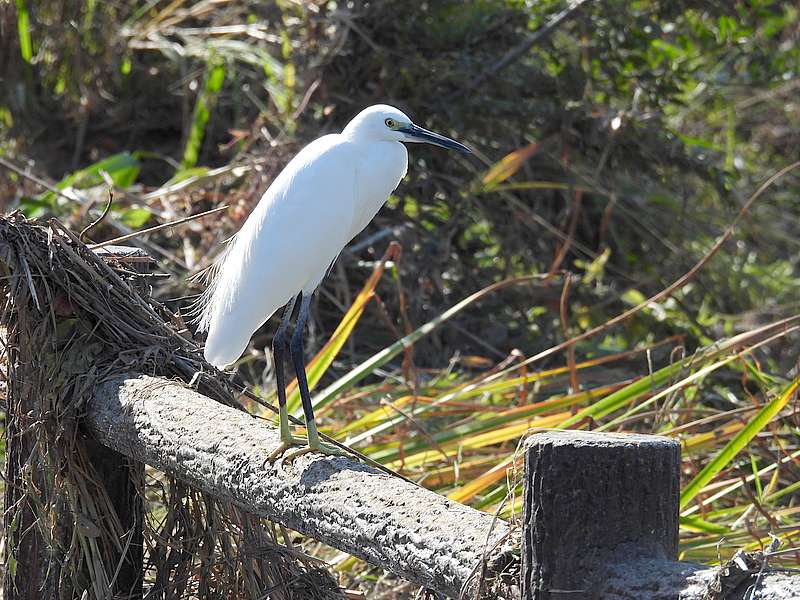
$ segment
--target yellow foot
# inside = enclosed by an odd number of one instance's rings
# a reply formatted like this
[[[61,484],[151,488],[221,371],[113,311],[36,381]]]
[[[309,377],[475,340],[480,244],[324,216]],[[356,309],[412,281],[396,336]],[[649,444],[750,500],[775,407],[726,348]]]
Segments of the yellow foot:
[[[305,444],[305,440],[296,438],[290,435],[288,440],[284,439],[282,440],[280,445],[272,452],[267,456],[267,463],[272,464],[290,448],[303,445]]]
[[[318,443],[312,446],[307,446],[288,454],[284,457],[284,461],[292,461],[298,457],[309,453],[314,452],[329,456],[347,456],[348,454],[344,451],[336,447],[325,444]]]

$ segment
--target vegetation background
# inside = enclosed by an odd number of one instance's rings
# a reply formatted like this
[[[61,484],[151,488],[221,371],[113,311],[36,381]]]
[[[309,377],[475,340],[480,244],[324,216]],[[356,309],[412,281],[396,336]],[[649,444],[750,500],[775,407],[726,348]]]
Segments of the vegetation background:
[[[423,147],[411,148],[409,174],[383,210],[343,253],[315,300],[310,342],[311,377],[322,426],[371,457],[456,500],[509,517],[515,513],[514,449],[529,430],[550,426],[651,432],[678,437],[684,446],[681,558],[713,563],[740,548],[762,549],[775,534],[791,549],[800,534],[800,445],[798,329],[800,323],[800,170],[789,170],[763,190],[727,241],[714,245],[762,183],[800,158],[800,14],[797,2],[769,0],[601,0],[574,5],[550,0],[277,1],[229,0],[45,1],[0,2],[0,209],[39,217],[56,216],[77,232],[101,216],[113,189],[108,215],[86,234],[96,242],[226,205],[224,212],[134,238],[171,277],[159,280],[154,295],[177,313],[201,290],[186,277],[207,267],[290,157],[313,137],[340,129],[361,107],[382,101],[396,105],[422,125],[454,137],[476,149],[472,158]],[[414,591],[364,564],[297,537],[293,543],[334,563],[342,585],[374,595]],[[257,334],[237,370],[268,401],[275,395],[266,352],[274,322]],[[774,557],[787,565],[800,565],[800,550]],[[679,279],[703,258],[710,258],[691,278]]]

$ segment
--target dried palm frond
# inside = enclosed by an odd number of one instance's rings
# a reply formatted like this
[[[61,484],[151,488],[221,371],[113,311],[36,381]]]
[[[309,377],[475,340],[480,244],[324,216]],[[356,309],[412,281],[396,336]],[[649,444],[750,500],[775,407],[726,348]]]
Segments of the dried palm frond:
[[[316,563],[286,543],[285,534],[274,525],[158,472],[131,467],[133,498],[144,503],[143,538],[125,526],[132,515],[119,513],[109,495],[108,474],[102,472],[94,458],[112,451],[98,448],[81,431],[81,417],[96,385],[118,373],[136,371],[191,383],[202,393],[225,404],[236,406],[234,391],[204,361],[199,348],[169,325],[172,314],[142,293],[149,281],[125,256],[95,254],[54,218],[44,226],[17,213],[0,218],[1,326],[5,328],[3,357],[7,386],[7,441],[6,527],[10,534],[7,549],[11,570],[10,585],[38,586],[42,592],[55,591],[63,597],[79,597],[84,589],[94,598],[128,598],[138,582],[121,582],[119,556],[136,557],[135,539],[143,539],[144,588],[152,598],[341,598],[341,593],[329,574]],[[14,574],[31,573],[29,561],[38,560],[47,555],[45,570],[20,583]]]

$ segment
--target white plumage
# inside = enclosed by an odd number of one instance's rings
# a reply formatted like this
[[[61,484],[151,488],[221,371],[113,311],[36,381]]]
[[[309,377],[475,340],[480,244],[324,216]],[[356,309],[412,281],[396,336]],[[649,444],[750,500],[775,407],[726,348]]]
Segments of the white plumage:
[[[289,349],[297,378],[307,426],[309,448],[321,452],[336,452],[321,445],[317,430],[305,371],[302,332],[307,319],[312,295],[345,245],[368,224],[406,173],[408,162],[407,151],[402,142],[424,142],[469,153],[462,144],[414,125],[404,113],[388,105],[375,105],[360,112],[340,134],[326,135],[309,144],[294,157],[269,187],[252,213],[211,270],[211,283],[199,302],[199,330],[208,332],[204,353],[208,362],[220,368],[231,364],[241,356],[254,332],[283,305],[288,305],[272,344],[277,387],[282,445],[273,455],[296,443],[289,429],[283,362],[285,350]],[[289,342],[287,332],[297,298],[300,305],[295,329]]]
[[[387,118],[395,118],[397,122],[408,121],[403,113],[389,106],[376,105],[360,113],[341,134],[326,135],[310,143],[294,157],[270,186],[222,256],[203,304],[199,329],[208,332],[205,350],[205,358],[215,366],[223,367],[237,360],[244,351],[252,334],[280,308],[300,292],[311,294],[321,282],[332,263],[346,244],[368,224],[407,172],[407,152],[404,145],[383,135]],[[379,115],[377,128],[368,117]]]

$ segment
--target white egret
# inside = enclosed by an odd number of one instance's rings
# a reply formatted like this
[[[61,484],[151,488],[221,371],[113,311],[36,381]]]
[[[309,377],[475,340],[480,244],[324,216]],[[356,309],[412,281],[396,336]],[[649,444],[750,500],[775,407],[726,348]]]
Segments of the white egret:
[[[331,452],[320,444],[305,373],[303,335],[313,294],[346,244],[368,224],[407,172],[408,158],[404,142],[422,142],[469,153],[467,146],[417,126],[402,111],[387,105],[375,105],[365,109],[352,119],[340,134],[325,135],[308,144],[288,164],[272,183],[213,268],[210,285],[199,302],[199,331],[208,331],[204,354],[210,363],[220,368],[230,365],[242,355],[253,333],[282,306],[287,306],[271,345],[276,376],[282,446],[279,451],[296,444],[289,429],[284,380],[284,350],[288,347],[300,390],[310,449]],[[299,311],[291,339],[287,332],[295,305],[299,300]]]

